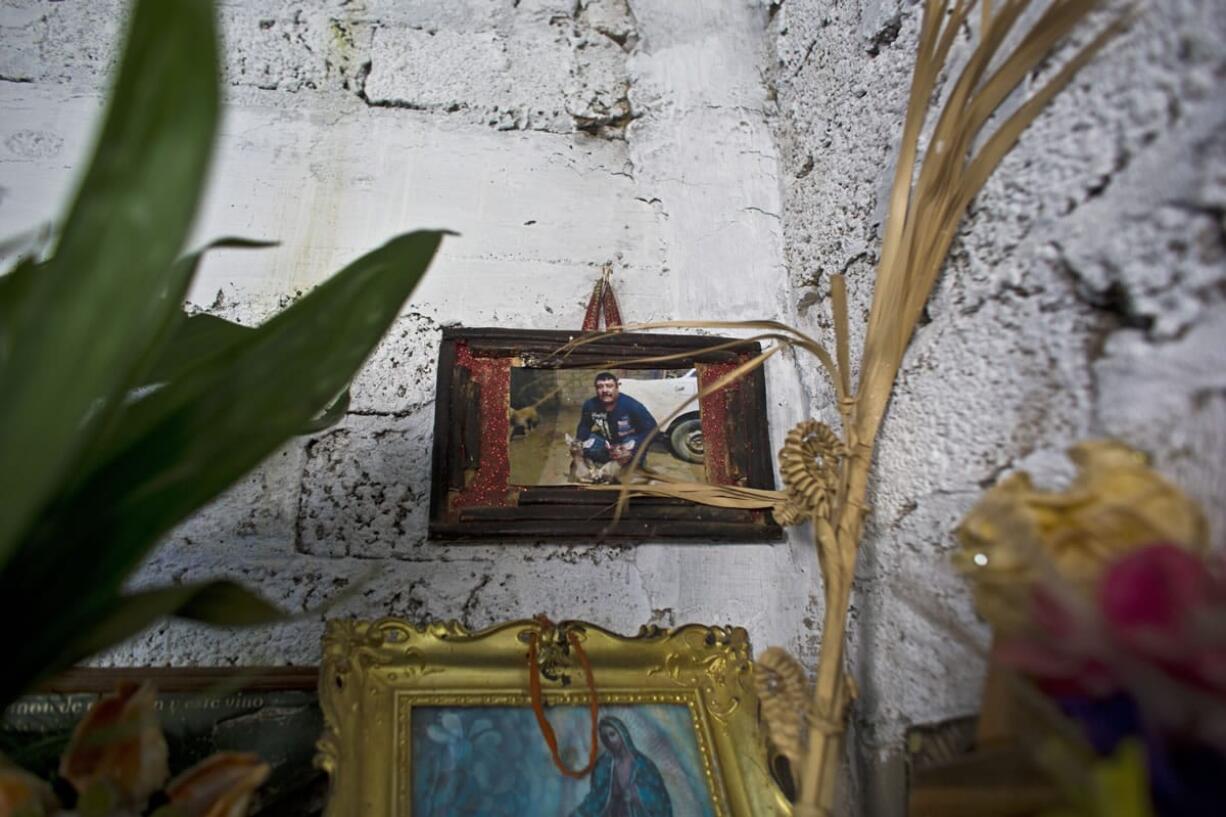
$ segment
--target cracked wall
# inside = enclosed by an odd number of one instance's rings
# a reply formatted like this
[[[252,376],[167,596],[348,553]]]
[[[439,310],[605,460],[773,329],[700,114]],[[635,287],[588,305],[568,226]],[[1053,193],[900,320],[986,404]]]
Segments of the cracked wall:
[[[1153,453],[1159,468],[1206,504],[1214,532],[1223,531],[1226,441],[1222,382],[1226,361],[1226,227],[1222,188],[1226,178],[1226,22],[1213,0],[1176,0],[1148,5],[1129,31],[1093,62],[1030,129],[974,202],[907,356],[879,439],[868,527],[856,580],[849,655],[862,690],[853,721],[860,752],[851,765],[863,814],[900,814],[902,735],[908,726],[971,712],[977,707],[985,634],[948,564],[952,528],[986,486],[1017,468],[1051,485],[1069,477],[1071,469],[1060,452],[1071,442],[1089,436],[1115,435]],[[787,265],[804,328],[829,335],[828,288],[833,273],[848,275],[853,329],[864,326],[918,30],[921,4],[896,0],[786,0],[772,21]],[[804,378],[814,406],[830,406],[831,390],[814,375]],[[1028,89],[1049,78],[1061,63],[1059,58],[1028,79]],[[962,32],[953,61],[966,58],[968,32]]]
[[[166,621],[99,660],[111,664],[312,664],[318,660],[323,615],[403,616],[411,619],[458,618],[472,628],[537,613],[584,618],[628,634],[645,624],[744,624],[757,645],[782,644],[811,656],[814,573],[813,554],[785,543],[736,546],[566,546],[436,545],[425,540],[436,357],[441,327],[453,325],[577,329],[594,280],[607,262],[627,320],[787,318],[791,309],[785,281],[778,160],[770,127],[768,10],[759,3],[598,0],[459,0],[407,3],[390,0],[238,0],[217,3],[225,42],[225,110],[214,171],[193,243],[224,234],[278,239],[281,245],[268,251],[210,253],[190,294],[190,307],[250,324],[266,319],[354,257],[406,229],[447,226],[462,235],[447,240],[431,271],[355,382],[347,417],[333,429],[295,441],[168,537],[136,579],[140,585],[232,575],[294,611],[316,611],[286,626],[233,633]],[[36,227],[56,216],[89,145],[125,3],[117,0],[10,0],[0,11],[0,235]],[[782,363],[768,371],[772,426],[777,444],[805,400],[794,368]]]

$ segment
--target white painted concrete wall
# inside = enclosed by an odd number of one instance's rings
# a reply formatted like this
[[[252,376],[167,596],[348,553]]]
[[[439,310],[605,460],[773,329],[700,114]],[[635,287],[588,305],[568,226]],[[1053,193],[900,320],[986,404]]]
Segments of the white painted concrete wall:
[[[769,124],[767,10],[744,2],[481,0],[438,2],[249,1],[219,3],[226,45],[226,111],[213,180],[196,239],[232,234],[281,240],[270,252],[218,252],[206,261],[190,297],[192,306],[246,322],[260,321],[354,257],[402,231],[424,226],[457,229],[394,329],[358,378],[349,415],[334,430],[292,443],[236,488],[174,533],[144,568],[140,582],[183,581],[233,574],[296,611],[316,607],[343,590],[360,588],[330,614],[460,619],[474,627],[536,613],[585,618],[627,633],[646,623],[745,624],[758,644],[782,643],[812,656],[813,556],[786,543],[739,546],[439,546],[425,541],[437,344],[442,325],[577,328],[600,266],[609,262],[626,319],[788,317],[778,161]],[[88,146],[124,3],[108,0],[17,0],[0,9],[0,234],[11,234],[55,218]],[[167,622],[103,658],[106,663],[315,663],[321,616],[271,630],[229,633]],[[795,368],[783,363],[768,372],[775,439],[780,440],[805,400]]]
[[[541,611],[632,631],[645,622],[744,624],[758,647],[779,643],[813,660],[821,609],[814,557],[807,543],[737,546],[436,546],[424,541],[437,330],[447,324],[574,328],[599,266],[610,261],[627,319],[775,317],[825,332],[829,274],[848,273],[855,316],[867,313],[883,208],[918,27],[917,4],[895,0],[518,0],[235,0],[219,3],[227,45],[227,109],[213,182],[196,236],[233,234],[280,239],[274,251],[218,253],[204,265],[191,305],[246,322],[261,320],[352,258],[402,230],[435,225],[460,230],[356,384],[351,412],[337,429],[296,442],[169,538],[140,576],[146,582],[236,575],[294,609],[311,609],[346,588],[359,590],[329,614],[459,617],[473,627]],[[946,566],[951,528],[985,485],[1017,466],[1052,480],[1068,473],[1058,451],[1087,434],[1117,434],[1155,452],[1159,465],[1210,504],[1215,530],[1222,530],[1226,415],[1225,140],[1226,20],[1214,0],[1157,2],[1032,128],[978,200],[907,359],[883,432],[852,624],[851,659],[863,693],[855,712],[857,802],[866,815],[898,813],[901,736],[907,726],[974,710],[981,665],[961,634],[983,638],[960,584]],[[88,144],[123,5],[116,0],[5,0],[0,18],[0,236],[43,223],[57,214]],[[166,623],[104,658],[107,663],[314,663],[322,624],[312,616],[272,631],[225,633]],[[781,363],[768,371],[774,439],[810,410],[830,421],[829,391],[811,368]]]

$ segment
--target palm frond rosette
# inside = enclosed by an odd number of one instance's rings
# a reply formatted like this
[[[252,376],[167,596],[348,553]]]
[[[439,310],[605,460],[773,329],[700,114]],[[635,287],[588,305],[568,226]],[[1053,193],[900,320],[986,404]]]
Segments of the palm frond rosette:
[[[781,525],[791,526],[812,518],[829,516],[838,491],[840,468],[847,455],[847,448],[830,427],[821,422],[809,419],[801,422],[790,431],[779,454],[780,473],[785,486],[787,500],[771,509]]]

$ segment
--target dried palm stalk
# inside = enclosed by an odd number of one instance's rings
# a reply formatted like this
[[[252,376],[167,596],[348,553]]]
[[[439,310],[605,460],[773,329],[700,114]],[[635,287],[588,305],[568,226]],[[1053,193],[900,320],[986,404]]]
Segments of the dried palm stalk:
[[[844,435],[832,445],[833,432],[811,420],[797,427],[781,455],[781,469],[788,491],[755,497],[725,487],[666,484],[612,486],[626,498],[633,493],[656,493],[718,504],[740,502],[733,507],[775,507],[785,522],[812,520],[822,574],[825,605],[821,645],[805,754],[801,766],[797,814],[831,815],[837,774],[843,751],[843,727],[853,688],[845,669],[843,650],[852,580],[864,520],[866,491],[875,441],[902,359],[967,206],[1037,114],[1124,25],[1127,17],[1118,15],[988,135],[983,132],[993,114],[1059,43],[1099,5],[1102,0],[1051,0],[1029,31],[1005,45],[1032,0],[1009,0],[983,5],[978,42],[946,95],[921,162],[918,143],[953,43],[967,22],[976,0],[925,0],[914,70],[864,344],[858,385],[852,388],[845,281],[840,275],[832,278],[835,356],[813,339],[779,322],[669,322],[622,327],[627,330],[682,327],[747,329],[762,332],[754,338],[777,344],[733,373],[738,377],[784,347],[797,347],[814,354],[834,386]]]
[[[843,648],[852,579],[864,517],[864,501],[874,444],[902,359],[968,204],[1043,107],[1106,42],[1120,31],[1126,19],[1118,16],[974,149],[990,116],[1049,53],[1099,4],[1099,0],[1053,0],[1011,51],[998,58],[998,53],[1031,0],[1005,0],[995,9],[985,7],[979,41],[944,102],[916,178],[918,142],[939,77],[956,35],[974,4],[973,0],[926,0],[912,84],[865,340],[858,387],[842,407],[847,454],[842,464],[843,482],[827,516],[815,518],[815,531],[823,573],[826,604],[814,702],[818,724],[811,730],[798,801],[822,814],[832,813],[837,770],[842,756],[842,733],[825,731],[820,722],[842,724],[847,700]],[[840,306],[842,281],[835,281],[834,298],[841,392],[846,392],[846,306]]]

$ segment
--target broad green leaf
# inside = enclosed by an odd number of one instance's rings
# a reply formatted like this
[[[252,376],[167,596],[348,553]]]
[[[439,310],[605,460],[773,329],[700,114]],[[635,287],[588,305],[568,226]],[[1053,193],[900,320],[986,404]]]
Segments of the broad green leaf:
[[[81,477],[72,490],[50,506],[0,577],[1,641],[19,646],[10,652],[13,673],[28,675],[40,668],[39,661],[58,654],[97,620],[126,578],[162,534],[224,490],[308,424],[335,400],[394,320],[435,253],[443,233],[432,231],[403,235],[357,261],[219,355],[127,407],[96,468]],[[22,643],[22,621],[37,620],[46,624],[37,644]]]
[[[358,260],[219,355],[131,406],[116,437],[113,457],[89,479],[93,483],[70,501],[107,509],[99,521],[113,522],[125,543],[145,529],[155,537],[221,491],[307,425],[335,401],[394,320],[433,257],[443,234],[437,232],[418,232],[398,238]]]
[[[152,485],[183,509],[170,525],[211,498],[330,409],[393,321],[430,262],[443,233],[417,232],[398,238],[359,259],[262,326],[244,333],[228,333],[226,349],[128,407],[109,442],[105,461],[84,478],[95,487],[85,487],[68,502],[74,504],[102,485],[124,484],[129,495]],[[179,494],[165,489],[168,468],[183,491]],[[226,461],[246,464],[234,471],[221,468]],[[166,434],[181,446],[166,445]],[[128,498],[116,495],[111,502],[126,502]]]
[[[128,377],[124,397],[95,429],[95,433],[74,463],[73,472],[58,486],[61,492],[73,491],[81,475],[87,474],[96,466],[101,453],[107,450],[108,441],[117,427],[122,426],[124,413],[136,394],[179,375],[185,370],[205,359],[251,329],[210,316],[188,316],[177,308],[168,315],[157,337],[137,359]],[[237,248],[260,248],[275,246],[276,242],[230,237],[212,241],[201,249],[177,260],[173,274],[179,285],[170,296],[176,303],[183,299],[205,254],[214,249]]]
[[[20,258],[32,258],[36,259],[45,257],[54,235],[53,224],[47,223],[38,227],[29,229],[5,239],[0,240],[0,259],[11,255]],[[0,272],[0,281],[4,276]]]
[[[239,342],[256,329],[207,314],[198,314],[190,316],[185,315],[174,325],[172,334],[162,346],[158,356],[150,370],[142,379],[148,384],[172,382],[211,357],[223,353],[232,345]]]
[[[190,316],[176,309],[166,320],[160,332],[140,360],[128,382],[128,388],[139,388],[174,378],[187,369],[221,350],[251,329],[210,315]],[[205,254],[214,249],[250,249],[276,246],[278,242],[229,237],[215,240],[199,250],[177,260],[173,272],[175,279],[183,282],[174,301],[181,304]]]
[[[39,262],[30,257],[24,257],[15,264],[12,270],[0,278],[0,371],[5,370],[14,352],[12,333],[5,329],[13,325],[14,318],[20,309],[22,300],[30,289],[35,277],[42,272],[47,262]]]
[[[64,655],[73,657],[65,666],[119,643],[139,633],[158,620],[172,615],[218,626],[250,626],[287,620],[291,615],[233,581],[220,581],[168,586],[147,590],[120,597],[103,617],[79,639],[68,646]]]
[[[257,331],[254,327],[246,326],[204,313],[189,316],[185,314],[175,323],[167,340],[163,343],[153,364],[136,382],[135,389],[161,388],[183,377],[194,368],[203,365]],[[350,394],[348,388],[319,415],[310,419],[296,434],[317,433],[334,425],[343,418],[350,404]],[[120,408],[112,418],[113,426],[101,435],[103,446],[115,427],[123,427],[125,408]],[[82,462],[82,466],[87,472],[98,465],[97,456],[91,456]]]
[[[174,616],[217,626],[244,627],[260,625],[286,620],[292,616],[267,600],[232,581],[218,581],[199,586],[199,591],[194,593],[171,612]]]
[[[55,254],[36,275],[27,276],[19,294],[0,309],[0,463],[0,496],[4,496],[4,513],[0,515],[0,566],[9,559],[20,537],[69,470],[94,428],[122,396],[129,376],[178,304],[185,284],[174,261],[191,225],[211,152],[218,107],[218,72],[214,15],[210,0],[141,0],[135,4],[124,55],[95,152],[67,218]]]
[[[304,434],[318,433],[333,426],[343,418],[348,410],[351,400],[350,390],[346,389],[324,412],[311,420],[299,433]]]
[[[87,657],[136,635],[161,618],[173,615],[219,626],[250,626],[287,620],[293,616],[232,581],[215,581],[155,588],[103,600],[101,604],[91,604],[91,614],[77,625],[76,632],[64,632],[60,623],[74,617],[67,611],[52,624],[52,628],[63,640],[58,644],[27,642],[13,651],[13,663],[0,680],[0,705],[35,682],[72,666]]]

